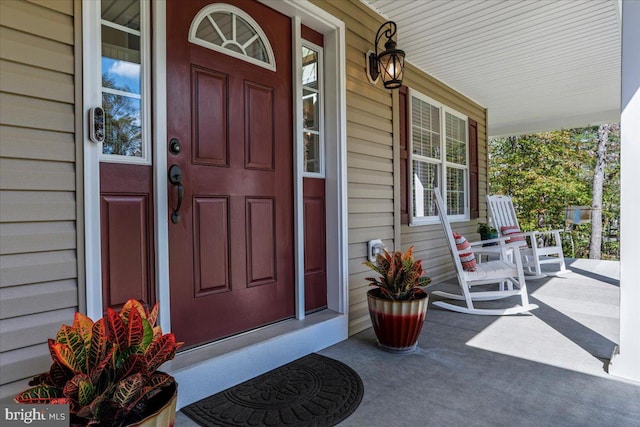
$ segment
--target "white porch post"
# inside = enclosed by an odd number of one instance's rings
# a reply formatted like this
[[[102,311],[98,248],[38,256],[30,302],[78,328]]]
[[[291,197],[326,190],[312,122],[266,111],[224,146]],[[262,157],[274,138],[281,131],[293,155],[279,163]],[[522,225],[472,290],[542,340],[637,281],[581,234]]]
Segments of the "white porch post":
[[[617,353],[613,355],[609,369],[610,374],[640,382],[640,281],[635,263],[640,256],[640,221],[637,220],[640,207],[640,170],[638,166],[640,162],[640,2],[633,0],[622,0],[622,65],[621,88],[621,193],[620,256],[620,341]]]

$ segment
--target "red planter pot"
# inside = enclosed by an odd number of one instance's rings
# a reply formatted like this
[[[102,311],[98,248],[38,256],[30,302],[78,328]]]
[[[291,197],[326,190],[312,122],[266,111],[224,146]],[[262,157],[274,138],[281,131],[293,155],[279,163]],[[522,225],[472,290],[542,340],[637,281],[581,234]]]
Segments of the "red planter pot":
[[[414,351],[424,322],[428,303],[428,294],[424,294],[414,300],[404,301],[393,301],[381,298],[379,289],[372,289],[367,292],[369,311],[375,333],[378,340],[378,345],[381,349],[394,353],[408,353]]]

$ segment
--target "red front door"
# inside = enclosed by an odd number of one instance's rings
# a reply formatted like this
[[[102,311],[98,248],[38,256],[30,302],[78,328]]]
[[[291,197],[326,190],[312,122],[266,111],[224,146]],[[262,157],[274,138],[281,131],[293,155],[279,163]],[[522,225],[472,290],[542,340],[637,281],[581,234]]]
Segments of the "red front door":
[[[176,164],[182,169],[184,196],[177,223],[169,222],[171,321],[173,332],[190,347],[294,316],[292,130],[291,29],[290,19],[261,4],[251,1],[224,1],[248,13],[263,30],[273,49],[277,68],[273,71],[187,41],[194,16],[211,1],[167,1],[167,121],[168,139],[178,139],[182,149],[176,154],[167,148],[168,168]],[[210,21],[218,20],[218,29],[230,39],[243,25],[216,14]],[[169,184],[169,216],[178,203],[178,186]]]

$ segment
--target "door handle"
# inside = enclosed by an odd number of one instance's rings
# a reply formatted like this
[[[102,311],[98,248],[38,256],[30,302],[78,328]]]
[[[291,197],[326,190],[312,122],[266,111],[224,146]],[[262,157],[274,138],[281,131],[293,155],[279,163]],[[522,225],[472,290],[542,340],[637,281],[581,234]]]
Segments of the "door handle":
[[[168,174],[169,181],[172,185],[177,186],[178,194],[178,199],[176,208],[172,211],[171,218],[172,223],[177,224],[180,220],[180,214],[179,212],[183,201],[184,195],[184,188],[182,180],[183,176],[183,173],[179,165],[175,164],[170,167]]]

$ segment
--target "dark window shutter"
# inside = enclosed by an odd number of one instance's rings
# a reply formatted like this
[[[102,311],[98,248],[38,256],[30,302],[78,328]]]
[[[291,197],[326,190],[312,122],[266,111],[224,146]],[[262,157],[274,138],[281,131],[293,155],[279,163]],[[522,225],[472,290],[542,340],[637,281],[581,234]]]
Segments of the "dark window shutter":
[[[470,218],[473,219],[479,218],[479,179],[478,144],[478,139],[477,122],[468,118],[469,157],[470,189]]]
[[[408,114],[409,102],[408,91],[406,86],[402,86],[399,90],[399,99],[400,145],[399,149],[400,153],[400,164],[401,206],[401,224],[409,224],[409,199],[411,196],[409,193],[410,188],[409,184],[410,176],[409,154],[408,150],[409,146],[408,141],[410,126]]]

